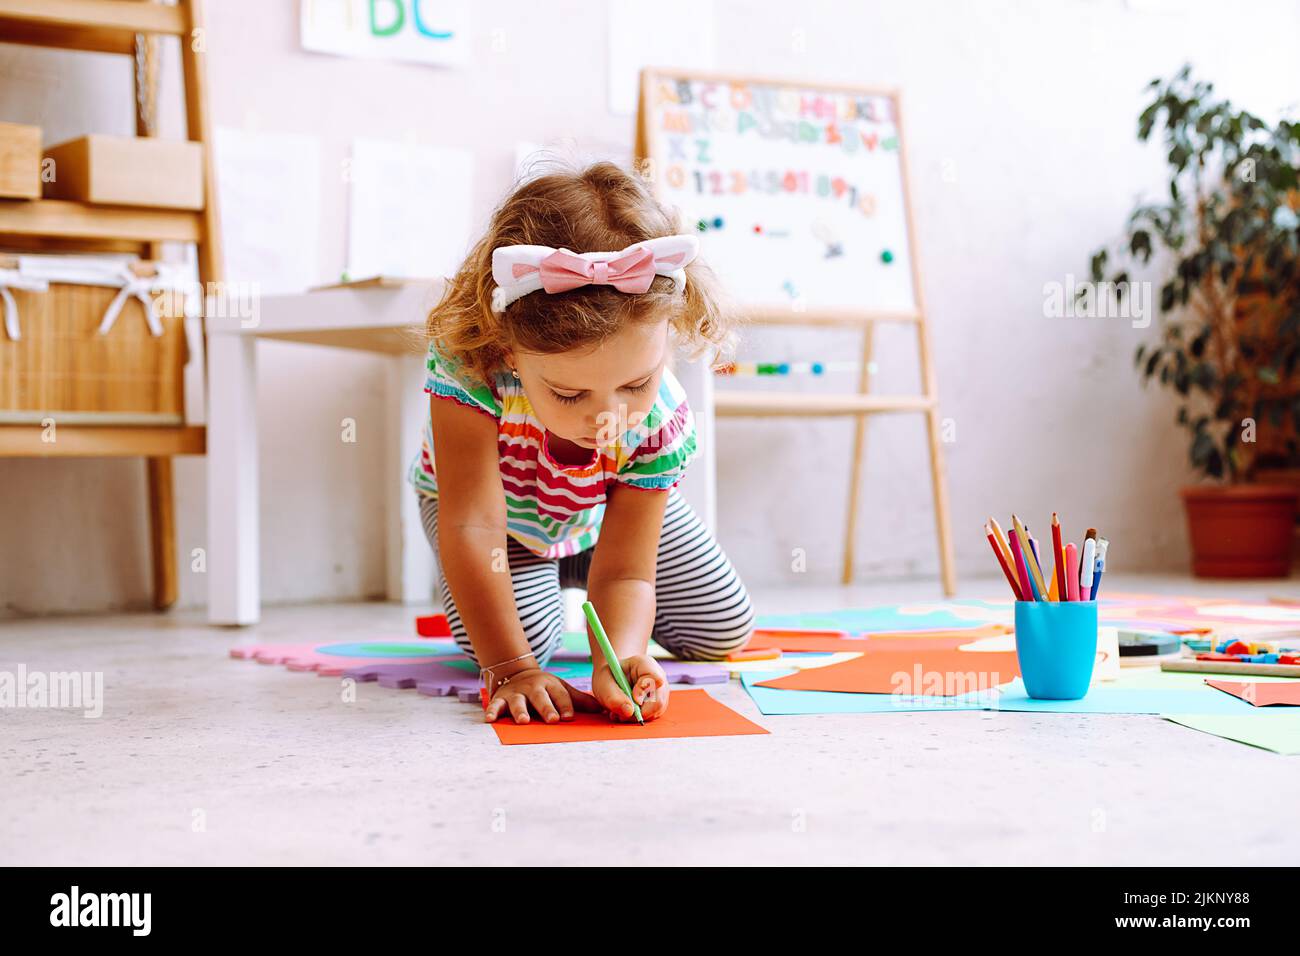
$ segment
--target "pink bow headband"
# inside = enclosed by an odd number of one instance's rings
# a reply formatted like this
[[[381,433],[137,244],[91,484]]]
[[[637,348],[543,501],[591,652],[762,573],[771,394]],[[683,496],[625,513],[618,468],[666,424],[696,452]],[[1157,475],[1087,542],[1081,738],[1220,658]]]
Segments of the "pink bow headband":
[[[636,243],[620,251],[575,253],[568,249],[537,245],[518,245],[500,246],[493,250],[492,261],[493,278],[496,284],[492,298],[492,311],[501,312],[516,299],[540,289],[550,293],[562,292],[588,285],[610,285],[622,292],[637,294],[646,292],[657,274],[673,278],[678,292],[685,287],[685,268],[697,255],[699,243],[694,235],[678,234]]]

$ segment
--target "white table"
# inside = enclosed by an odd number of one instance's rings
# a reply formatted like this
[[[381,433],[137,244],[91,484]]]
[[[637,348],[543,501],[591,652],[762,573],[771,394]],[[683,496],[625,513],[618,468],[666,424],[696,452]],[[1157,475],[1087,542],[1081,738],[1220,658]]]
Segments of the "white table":
[[[387,597],[393,601],[427,606],[432,599],[435,564],[419,519],[417,500],[406,479],[408,466],[419,450],[429,400],[423,391],[424,363],[406,331],[417,325],[441,293],[441,282],[378,282],[263,298],[256,324],[246,329],[237,316],[207,318],[208,620],[214,625],[250,625],[260,620],[260,605],[257,380],[257,343],[259,338],[379,352],[391,357],[393,369],[386,381],[390,428],[386,438]],[[702,454],[679,487],[708,527],[716,530],[713,450],[712,375],[704,364],[681,362],[676,370],[695,412]]]

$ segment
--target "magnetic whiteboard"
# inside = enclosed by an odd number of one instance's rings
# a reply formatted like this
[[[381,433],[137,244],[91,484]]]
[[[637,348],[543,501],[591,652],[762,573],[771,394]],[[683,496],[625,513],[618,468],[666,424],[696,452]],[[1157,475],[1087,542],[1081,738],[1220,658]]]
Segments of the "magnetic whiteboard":
[[[699,230],[702,254],[739,302],[752,306],[792,310],[847,309],[875,312],[915,312],[905,179],[895,95],[770,81],[645,71],[639,117],[640,155],[651,160],[647,169],[660,199],[680,209],[684,227]]]

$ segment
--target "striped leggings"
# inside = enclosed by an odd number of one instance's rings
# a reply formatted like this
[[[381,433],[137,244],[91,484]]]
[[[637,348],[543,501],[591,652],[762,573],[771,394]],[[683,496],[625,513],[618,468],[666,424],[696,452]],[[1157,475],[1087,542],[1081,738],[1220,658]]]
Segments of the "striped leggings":
[[[655,587],[656,607],[652,638],[678,658],[693,660],[717,660],[747,643],[756,617],[748,592],[721,547],[675,488],[669,494],[658,550]],[[507,554],[516,605],[530,648],[543,668],[560,645],[566,615],[560,589],[567,587],[585,588],[595,547],[558,559],[541,558],[507,535]],[[437,538],[438,499],[420,495],[420,512],[424,530],[438,560],[438,588],[456,644],[477,662],[465,628],[451,596],[438,553]]]

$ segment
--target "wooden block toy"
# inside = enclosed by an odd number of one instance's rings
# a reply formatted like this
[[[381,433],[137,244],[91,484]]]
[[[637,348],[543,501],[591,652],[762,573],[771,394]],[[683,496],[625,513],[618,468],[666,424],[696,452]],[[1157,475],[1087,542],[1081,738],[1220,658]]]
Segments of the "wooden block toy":
[[[16,123],[0,122],[0,197],[18,199],[38,199],[41,195],[41,128]]]
[[[44,184],[44,197],[98,204],[155,207],[197,210],[204,207],[202,144],[183,140],[166,140],[149,137],[122,137],[92,134],[47,148],[44,157],[53,161],[52,174]]]
[[[415,621],[417,634],[422,637],[430,638],[451,637],[452,633],[447,616],[440,613],[429,615],[417,616]]]

